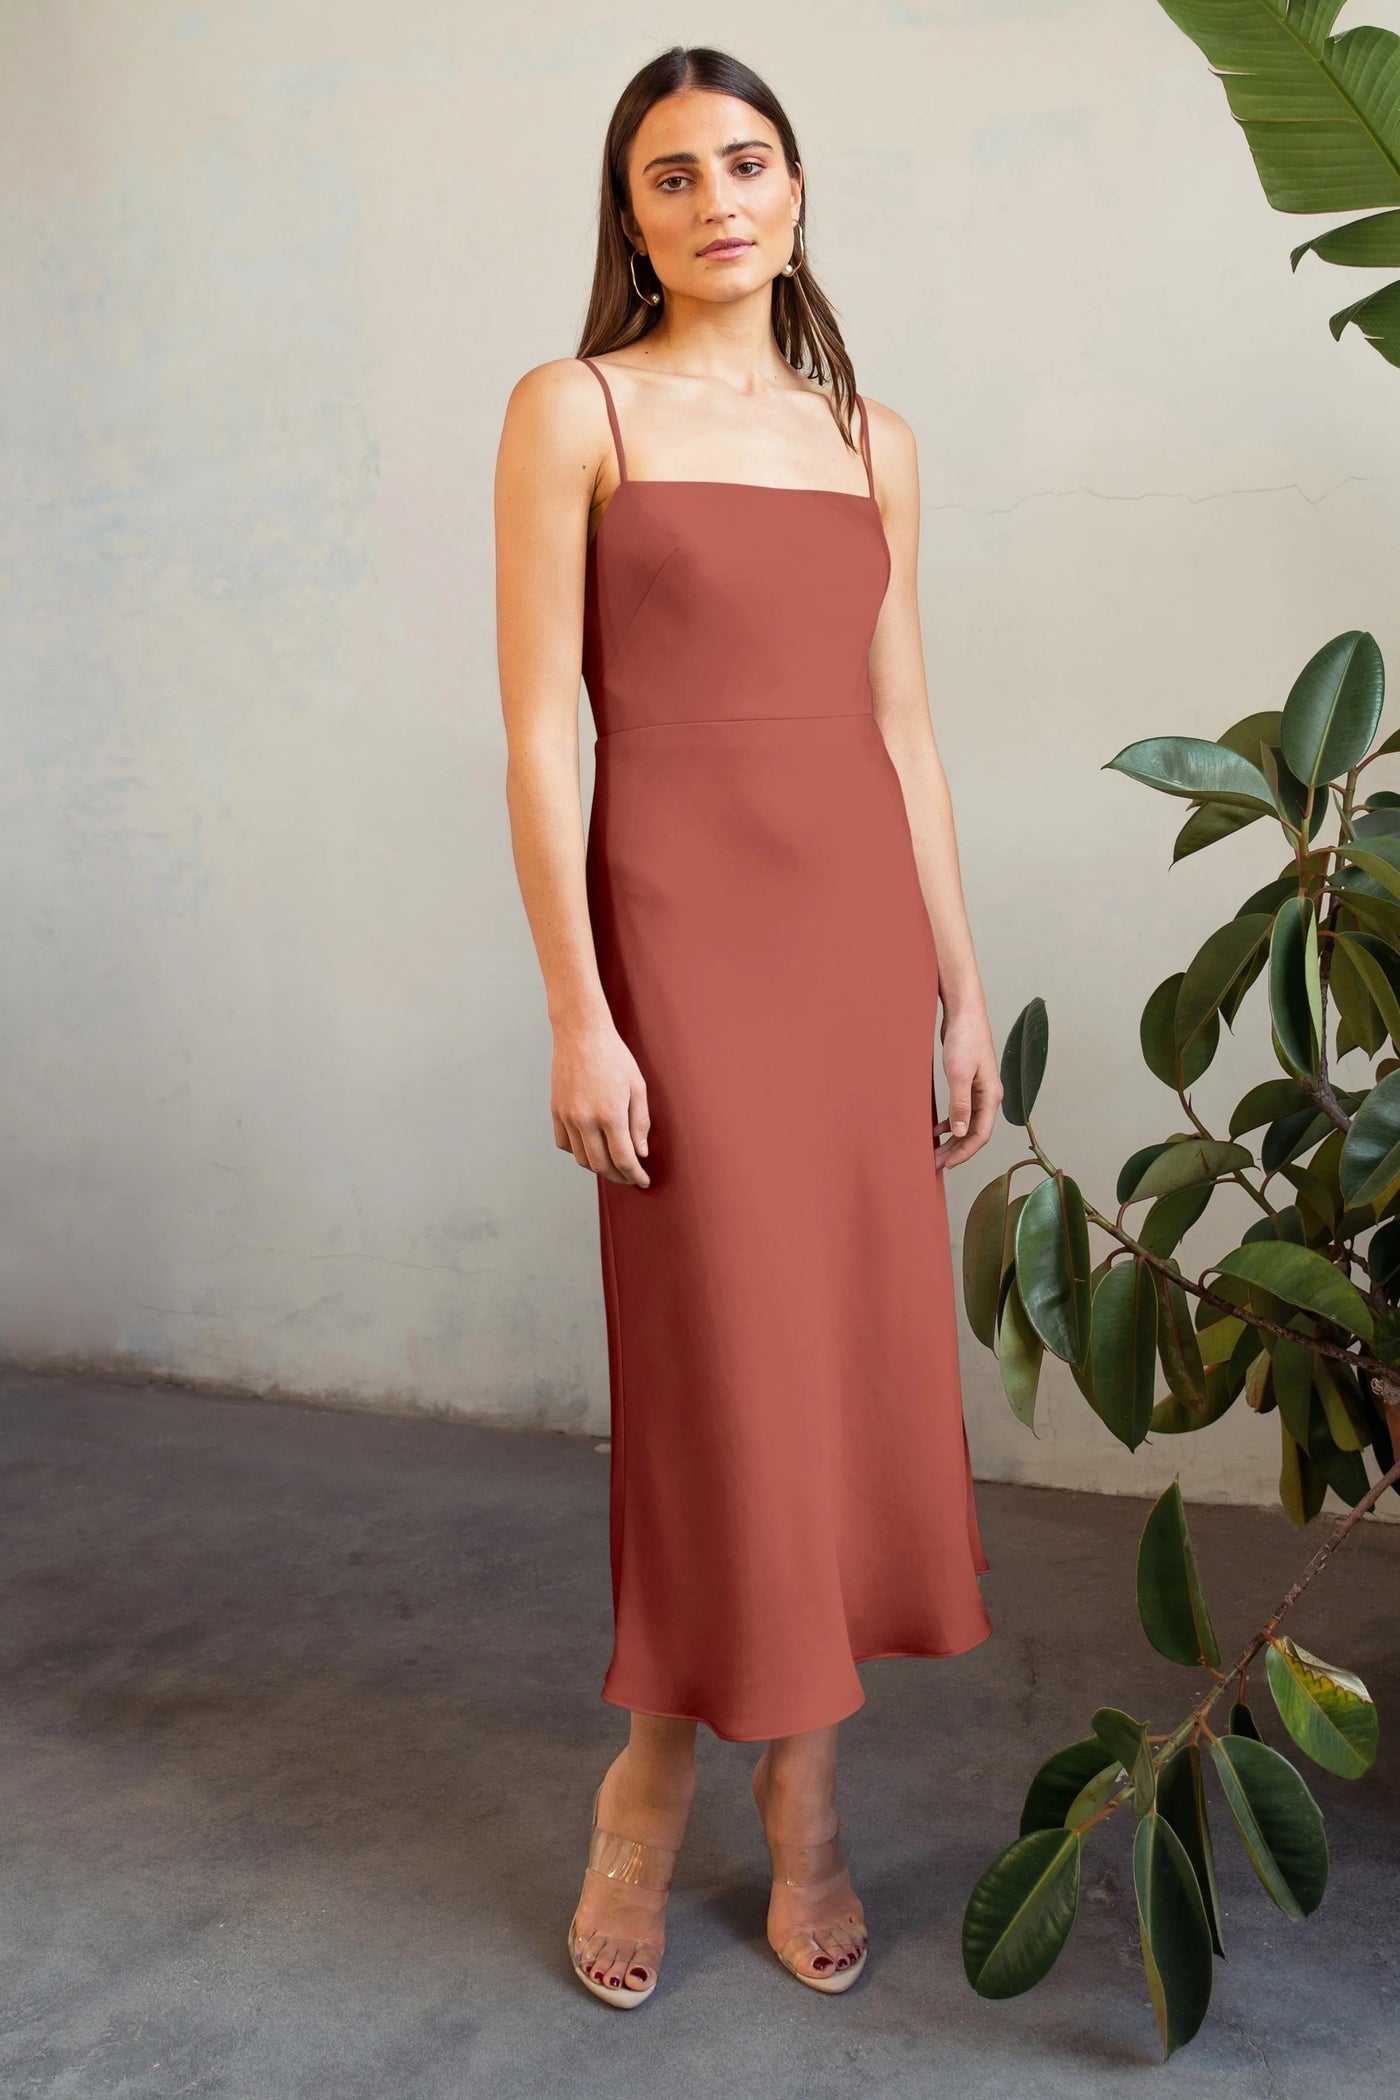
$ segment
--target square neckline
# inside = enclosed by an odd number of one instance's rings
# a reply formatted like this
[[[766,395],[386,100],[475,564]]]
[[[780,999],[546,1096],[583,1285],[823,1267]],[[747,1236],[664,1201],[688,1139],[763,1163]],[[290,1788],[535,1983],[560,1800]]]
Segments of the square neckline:
[[[725,478],[675,477],[635,477],[629,473],[615,402],[606,375],[592,358],[580,355],[579,360],[595,373],[603,392],[619,470],[619,480],[585,549],[590,555],[600,538],[606,521],[623,490],[632,485],[659,487],[697,487],[759,490],[776,494],[833,497],[874,506],[887,552],[888,542],[876,493],[869,444],[868,414],[862,395],[856,393],[861,419],[861,451],[867,478],[867,492],[837,490],[804,485],[770,484]]]

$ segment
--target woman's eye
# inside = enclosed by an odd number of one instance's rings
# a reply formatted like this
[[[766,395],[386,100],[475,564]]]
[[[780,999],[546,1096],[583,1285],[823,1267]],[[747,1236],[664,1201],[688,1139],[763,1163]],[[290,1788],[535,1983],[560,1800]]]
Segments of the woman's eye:
[[[671,183],[684,183],[687,179],[684,175],[675,174],[663,178],[657,185],[658,189],[665,191]]]
[[[736,171],[751,167],[755,172],[762,172],[764,168],[765,164],[755,160],[749,160],[736,165]]]

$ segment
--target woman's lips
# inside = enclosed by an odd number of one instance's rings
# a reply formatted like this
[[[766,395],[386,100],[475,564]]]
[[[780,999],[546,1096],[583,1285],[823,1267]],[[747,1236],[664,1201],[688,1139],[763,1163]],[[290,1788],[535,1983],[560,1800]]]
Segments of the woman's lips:
[[[754,244],[745,240],[728,240],[711,244],[699,252],[702,257],[712,256],[717,257],[737,254],[745,251]]]

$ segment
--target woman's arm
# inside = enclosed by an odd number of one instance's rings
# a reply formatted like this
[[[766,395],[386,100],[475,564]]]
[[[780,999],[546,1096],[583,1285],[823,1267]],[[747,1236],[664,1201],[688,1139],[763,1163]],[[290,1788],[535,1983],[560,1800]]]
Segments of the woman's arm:
[[[940,1166],[954,1166],[977,1151],[990,1136],[1003,1090],[962,891],[951,799],[931,724],[922,649],[917,590],[920,501],[916,444],[910,425],[888,408],[871,403],[871,450],[884,526],[891,553],[891,576],[871,647],[870,672],[875,714],[903,789],[921,885],[934,935],[944,1016],[941,1033],[948,1098],[947,1124],[954,1136],[937,1150]]]
[[[601,983],[587,903],[578,735],[587,527],[610,439],[602,395],[595,376],[577,360],[563,359],[535,368],[520,380],[509,398],[499,450],[496,477],[497,615],[499,679],[508,746],[506,787],[515,866],[542,973],[554,1041],[550,1102],[557,1146],[607,1180],[650,1186],[644,1165],[649,1120],[644,1079],[614,1024]]]

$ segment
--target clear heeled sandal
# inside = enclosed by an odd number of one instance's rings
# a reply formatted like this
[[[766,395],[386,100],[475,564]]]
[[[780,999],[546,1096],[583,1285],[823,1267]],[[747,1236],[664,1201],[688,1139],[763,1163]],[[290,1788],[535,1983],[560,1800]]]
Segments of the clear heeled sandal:
[[[846,1991],[863,1971],[868,1953],[868,1935],[863,1919],[848,1909],[827,1918],[820,1918],[813,1927],[796,1930],[775,1952],[785,1968],[807,1986],[828,1994]],[[848,1868],[838,1826],[830,1838],[815,1844],[797,1844],[767,1839],[773,1881],[812,1892],[841,1878]],[[800,1957],[812,1961],[822,1957],[831,1961],[831,1972],[822,1975],[798,1964]]]
[[[578,1978],[592,1994],[613,2006],[629,2010],[646,2002],[656,1988],[663,1943],[644,1934],[633,1935],[616,1929],[579,1936],[577,1932],[578,1905],[566,1932],[570,1961]],[[634,1839],[600,1828],[597,1821],[601,1782],[593,1798],[592,1825],[587,1867],[609,1878],[639,1887],[669,1890],[679,1850]],[[626,1958],[609,1963],[606,1981],[588,1973],[586,1963],[595,1962],[608,1943],[621,1948]],[[650,1980],[634,1988],[631,1977],[646,1974]]]

